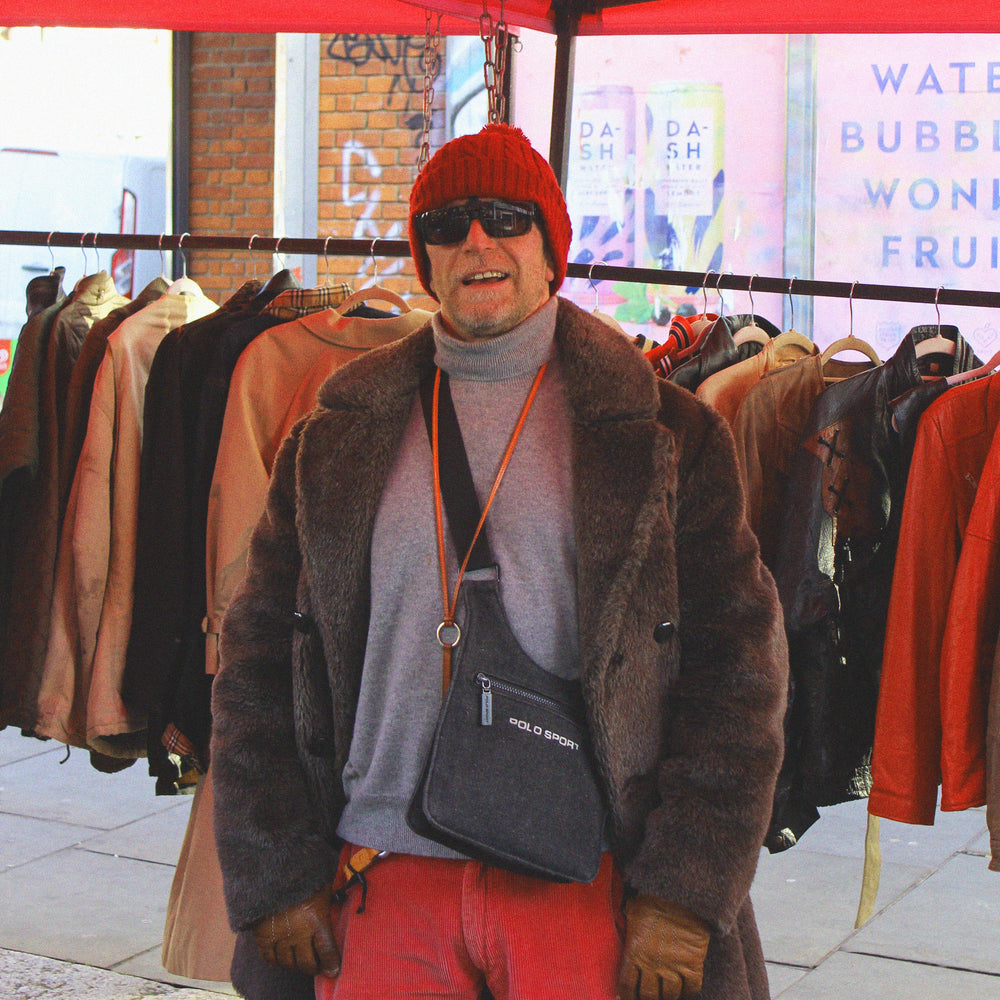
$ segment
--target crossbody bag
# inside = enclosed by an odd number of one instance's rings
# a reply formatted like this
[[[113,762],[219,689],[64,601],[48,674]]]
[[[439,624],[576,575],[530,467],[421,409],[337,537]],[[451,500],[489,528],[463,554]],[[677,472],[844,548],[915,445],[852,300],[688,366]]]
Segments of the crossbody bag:
[[[439,371],[422,391],[435,468],[435,498],[445,617],[437,631],[443,652],[443,700],[426,766],[409,807],[407,822],[416,833],[500,868],[560,882],[592,882],[600,866],[605,810],[594,764],[580,683],[562,678],[536,665],[518,644],[503,610],[499,578],[464,580],[465,571],[496,565],[482,528],[543,373],[543,365],[530,392],[483,511],[477,499],[461,433],[447,387],[447,376]],[[444,557],[443,505],[457,553],[464,556],[453,595],[449,595]]]

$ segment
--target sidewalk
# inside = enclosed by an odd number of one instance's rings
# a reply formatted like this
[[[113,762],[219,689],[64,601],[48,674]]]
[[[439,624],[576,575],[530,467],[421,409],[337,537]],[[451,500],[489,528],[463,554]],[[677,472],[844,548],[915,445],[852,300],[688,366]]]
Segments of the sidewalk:
[[[174,1000],[222,1000],[234,994],[229,984],[196,982],[171,976],[160,967],[160,946],[167,898],[190,807],[187,797],[156,797],[143,761],[114,776],[93,771],[85,752],[74,750],[63,764],[65,746],[28,739],[9,729],[0,732],[0,997],[12,1000],[134,1000],[162,996]],[[911,827],[882,821],[882,877],[873,919],[859,931],[853,928],[860,888],[866,815],[863,801],[830,808],[795,848],[778,855],[762,854],[753,896],[769,968],[772,996],[788,1000],[996,1000],[1000,995],[1000,874],[987,870],[988,841],[984,810],[939,815],[935,827]]]

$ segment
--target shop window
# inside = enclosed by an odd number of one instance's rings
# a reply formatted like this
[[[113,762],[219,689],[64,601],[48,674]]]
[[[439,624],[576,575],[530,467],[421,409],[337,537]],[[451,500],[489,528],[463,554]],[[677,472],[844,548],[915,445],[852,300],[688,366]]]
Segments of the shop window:
[[[708,276],[709,289],[602,282],[595,289],[584,278],[568,281],[565,292],[589,309],[596,303],[623,323],[654,327],[675,312],[720,307],[711,285],[720,272],[952,288],[993,288],[1000,261],[997,221],[1000,202],[1000,65],[995,36],[875,35],[765,36],[674,36],[576,39],[571,129],[567,149],[566,191],[575,230],[570,260],[689,271]],[[792,321],[824,345],[848,333],[853,311],[854,329],[887,356],[911,326],[936,322],[934,307],[893,302],[855,302],[756,294],[752,310],[780,326]],[[512,101],[517,121],[540,148],[548,148],[548,103],[531,99],[552,62],[550,37],[525,31],[515,69]],[[994,354],[998,339],[997,322],[990,310],[951,307],[941,321],[957,325],[983,358]],[[723,307],[730,312],[751,311],[747,292],[725,292]]]
[[[167,164],[170,128],[170,32],[146,30],[106,30],[16,27],[4,29],[0,39],[0,91],[5,97],[0,143],[0,229],[100,233],[166,231]],[[0,251],[0,397],[5,389],[9,362],[26,313],[26,284],[35,276],[48,274],[55,266],[66,268],[62,286],[69,292],[81,275],[103,269],[112,275],[119,293],[132,294],[161,272],[158,255],[60,248],[1,246]]]

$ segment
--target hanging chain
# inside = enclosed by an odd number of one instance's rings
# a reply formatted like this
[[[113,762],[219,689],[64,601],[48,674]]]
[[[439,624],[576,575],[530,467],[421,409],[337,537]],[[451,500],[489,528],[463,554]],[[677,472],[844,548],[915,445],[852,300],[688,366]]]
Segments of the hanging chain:
[[[483,0],[483,12],[479,21],[480,37],[484,45],[484,79],[488,100],[488,117],[490,123],[504,122],[506,115],[506,103],[504,91],[506,77],[509,33],[504,17],[502,0],[500,4],[499,19],[495,26],[487,7],[487,0]]]
[[[431,28],[431,11],[425,8],[425,43],[421,59],[424,71],[423,98],[423,132],[417,166],[418,174],[430,159],[430,136],[432,121],[434,95],[434,82],[440,71],[440,29],[441,13],[437,14],[437,21],[433,34]]]

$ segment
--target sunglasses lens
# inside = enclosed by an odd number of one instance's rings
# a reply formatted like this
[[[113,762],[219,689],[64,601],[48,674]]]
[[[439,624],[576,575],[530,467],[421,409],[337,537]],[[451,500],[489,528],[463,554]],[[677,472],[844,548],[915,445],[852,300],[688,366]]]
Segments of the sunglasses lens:
[[[496,200],[473,201],[463,205],[433,210],[419,214],[415,219],[419,234],[426,243],[432,245],[450,245],[464,240],[468,234],[473,219],[478,219],[489,238],[507,238],[527,234],[538,212],[533,204],[513,203]]]
[[[503,238],[524,235],[530,229],[534,216],[534,207],[502,202],[492,202],[483,205],[480,219],[487,234],[492,238]]]
[[[435,210],[424,213],[417,217],[418,231],[426,243],[433,245],[446,245],[462,241],[467,234],[471,223],[471,217],[464,211],[462,206]]]

